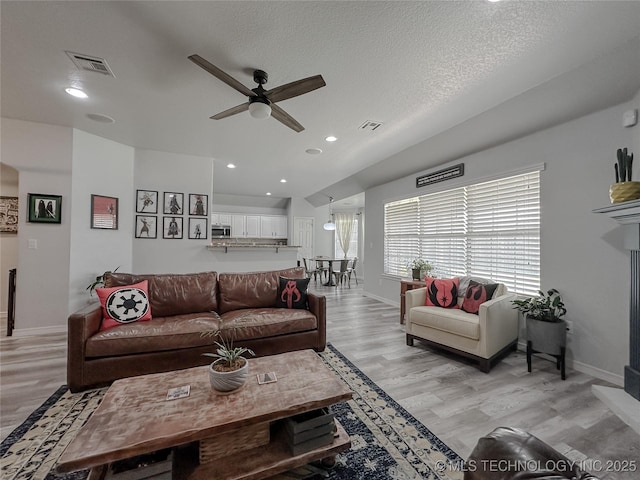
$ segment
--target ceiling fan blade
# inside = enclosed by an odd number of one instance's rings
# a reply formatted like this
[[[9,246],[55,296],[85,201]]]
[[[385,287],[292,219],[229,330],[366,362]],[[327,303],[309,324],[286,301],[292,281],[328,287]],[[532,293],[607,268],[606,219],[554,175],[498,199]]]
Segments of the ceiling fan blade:
[[[225,118],[242,112],[247,111],[249,106],[249,102],[241,104],[219,113],[215,115],[209,118],[217,120]]]
[[[272,111],[271,116],[282,123],[286,126],[290,128],[299,133],[304,130],[304,127],[280,107],[272,103],[271,106]]]
[[[201,57],[197,54],[193,54],[188,57],[191,61],[205,70],[217,78],[241,93],[244,95],[252,97],[257,95],[253,91],[217,67]]]
[[[322,76],[320,75],[317,75],[310,77],[279,86],[265,92],[265,96],[272,102],[276,102],[295,97],[325,86],[326,84]]]

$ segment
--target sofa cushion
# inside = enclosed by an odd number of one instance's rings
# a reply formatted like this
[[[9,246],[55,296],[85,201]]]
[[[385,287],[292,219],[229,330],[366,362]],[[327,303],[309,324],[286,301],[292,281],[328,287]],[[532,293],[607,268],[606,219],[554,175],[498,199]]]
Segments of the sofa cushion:
[[[298,309],[308,309],[307,296],[307,292],[310,278],[303,278],[295,279],[283,277],[279,277],[279,284],[275,306],[279,308]]]
[[[150,322],[138,322],[99,332],[88,339],[86,343],[86,357],[110,357],[114,356],[172,350],[209,345],[213,343],[212,338],[200,335],[204,331],[218,331],[221,325],[220,317],[214,313],[203,313],[164,317],[156,317]]]
[[[102,307],[103,317],[100,327],[101,330],[104,330],[139,321],[149,321],[152,317],[149,301],[148,290],[148,283],[146,280],[136,284],[118,287],[104,288],[97,288],[96,292],[98,296]]]
[[[458,293],[459,279],[455,277],[451,279],[442,279],[429,277],[425,277],[426,287],[426,305],[447,308],[459,308],[457,303],[458,299]]]
[[[279,282],[279,277],[298,278],[304,278],[304,268],[300,267],[275,271],[239,273],[221,273],[218,280],[219,296],[219,314],[235,310],[253,308],[275,307]]]
[[[468,285],[461,308],[466,312],[476,314],[478,313],[481,304],[491,299],[495,291],[498,287],[498,284],[482,284],[471,280]]]
[[[145,280],[149,281],[149,293],[151,309],[154,317],[163,317],[213,311],[218,311],[217,298],[217,272],[208,272],[185,274],[134,274],[117,272],[105,274],[105,287],[109,287],[133,284]]]
[[[222,335],[226,338],[233,338],[235,345],[242,346],[240,341],[264,338],[318,329],[317,319],[314,314],[307,310],[301,309],[267,308],[257,308],[231,311],[222,315]]]
[[[479,315],[468,313],[458,309],[454,309],[428,306],[418,306],[411,308],[411,323],[436,329],[472,339],[478,340],[480,337]]]

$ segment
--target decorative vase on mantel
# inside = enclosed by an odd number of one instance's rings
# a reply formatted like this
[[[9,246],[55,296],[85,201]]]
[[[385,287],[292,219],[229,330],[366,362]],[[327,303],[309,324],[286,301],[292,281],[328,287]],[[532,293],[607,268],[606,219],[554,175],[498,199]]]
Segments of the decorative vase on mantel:
[[[610,195],[611,203],[620,203],[633,200],[640,199],[640,181],[626,181],[613,184],[610,187]]]

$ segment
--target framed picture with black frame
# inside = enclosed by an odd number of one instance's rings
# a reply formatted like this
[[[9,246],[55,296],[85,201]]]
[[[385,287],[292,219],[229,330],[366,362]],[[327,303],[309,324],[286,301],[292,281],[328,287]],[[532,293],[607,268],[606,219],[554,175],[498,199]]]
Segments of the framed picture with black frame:
[[[27,221],[33,223],[50,223],[61,224],[61,208],[62,196],[60,195],[29,193],[28,196],[28,216]]]
[[[208,239],[208,230],[207,228],[208,222],[206,218],[189,218],[189,224],[188,239]]]
[[[163,213],[169,215],[183,215],[184,211],[183,209],[184,205],[184,194],[180,193],[172,192],[164,192],[164,208]]]
[[[183,239],[183,217],[166,216],[163,219],[163,238],[168,239]]]
[[[136,215],[135,238],[152,239],[157,238],[157,216]]]
[[[158,192],[149,190],[136,190],[136,213],[154,214],[158,214]]]
[[[91,194],[91,221],[90,225],[92,229],[107,229],[118,230],[118,198]]]
[[[189,194],[189,215],[198,216],[208,216],[208,195],[204,194]]]

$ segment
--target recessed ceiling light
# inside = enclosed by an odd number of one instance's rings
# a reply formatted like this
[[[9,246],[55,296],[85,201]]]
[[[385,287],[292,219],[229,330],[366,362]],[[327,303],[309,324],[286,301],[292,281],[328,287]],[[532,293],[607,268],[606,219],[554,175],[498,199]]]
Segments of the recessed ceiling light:
[[[501,0],[487,0],[492,3],[496,3],[500,1]]]
[[[335,142],[337,139],[337,137],[333,136],[328,136],[324,139],[328,142]]]
[[[322,150],[318,148],[310,148],[305,150],[305,152],[309,154],[314,155],[322,153]]]
[[[102,123],[115,123],[115,121],[113,118],[106,115],[91,113],[85,115],[90,119],[97,122]]]
[[[232,169],[236,168],[236,167],[233,163],[229,163],[228,165],[227,163],[227,168]]]
[[[65,92],[72,96],[79,98],[85,99],[89,97],[88,96],[87,94],[81,90],[74,88],[70,87],[65,89]]]
[[[287,181],[287,180],[283,178],[283,179],[280,180],[281,183],[286,183]]]
[[[267,196],[271,196],[271,192],[266,192],[266,194]]]

